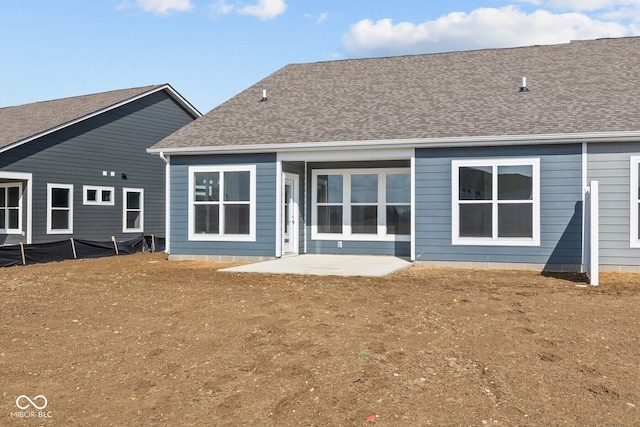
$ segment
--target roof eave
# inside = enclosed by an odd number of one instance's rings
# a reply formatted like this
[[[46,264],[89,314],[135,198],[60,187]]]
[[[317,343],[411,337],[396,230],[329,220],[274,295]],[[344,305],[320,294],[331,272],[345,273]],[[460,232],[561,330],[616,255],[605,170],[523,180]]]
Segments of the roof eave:
[[[640,140],[640,131],[625,131],[623,132],[599,132],[556,134],[488,136],[466,137],[428,138],[354,141],[335,141],[291,143],[256,144],[215,146],[148,148],[147,152],[152,154],[189,155],[255,153],[307,151],[329,151],[381,149],[418,148],[440,148],[465,147],[531,145],[558,144],[568,144],[588,142],[627,142]]]
[[[0,154],[27,143],[47,135],[89,119],[145,97],[154,93],[164,90],[178,103],[196,118],[202,117],[201,113],[168,84],[164,84],[133,97],[122,101],[110,106],[80,117],[76,119],[59,125],[44,131],[38,133],[0,148]]]

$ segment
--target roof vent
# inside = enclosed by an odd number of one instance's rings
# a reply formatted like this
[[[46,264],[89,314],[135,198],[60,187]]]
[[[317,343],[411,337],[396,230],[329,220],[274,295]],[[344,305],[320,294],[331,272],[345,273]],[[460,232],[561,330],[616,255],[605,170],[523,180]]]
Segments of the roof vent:
[[[268,99],[266,95],[266,89],[263,90],[263,95],[261,100],[259,101],[262,102],[266,102]]]
[[[522,82],[522,86],[519,88],[519,92],[528,92],[529,90],[526,84],[526,77],[523,77]]]

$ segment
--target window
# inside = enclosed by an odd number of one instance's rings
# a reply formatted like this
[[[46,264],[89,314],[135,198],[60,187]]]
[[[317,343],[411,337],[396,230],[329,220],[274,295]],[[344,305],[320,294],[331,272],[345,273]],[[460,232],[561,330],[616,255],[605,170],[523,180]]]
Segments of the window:
[[[21,233],[22,227],[22,186],[19,184],[0,184],[0,232],[7,234]]]
[[[631,156],[630,161],[630,247],[635,248],[640,248],[640,174],[639,170],[640,166],[640,156]]]
[[[218,240],[255,241],[255,225],[256,221],[255,204],[256,185],[255,180],[255,165],[238,166],[231,166],[191,167],[189,175],[190,184],[189,203],[190,207],[189,222],[189,234],[191,240]]]
[[[144,189],[123,188],[123,232],[143,232],[144,228]]]
[[[47,201],[47,232],[50,234],[67,234],[73,232],[73,185],[57,184],[48,184]]]
[[[411,177],[408,169],[372,169],[342,170],[322,170],[318,169],[313,171],[313,185],[312,238],[317,239],[372,240],[409,240],[411,225]]]
[[[83,188],[83,205],[103,205],[114,206],[114,187],[109,187],[89,186],[85,185]]]
[[[488,160],[452,161],[452,189],[453,197],[452,216],[453,244],[504,245],[539,245],[539,159],[505,159],[492,161]]]

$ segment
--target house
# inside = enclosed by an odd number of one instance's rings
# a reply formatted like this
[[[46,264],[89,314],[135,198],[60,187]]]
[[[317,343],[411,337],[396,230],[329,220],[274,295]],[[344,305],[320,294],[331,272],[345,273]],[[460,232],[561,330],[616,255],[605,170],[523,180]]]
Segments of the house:
[[[555,271],[581,271],[585,262],[585,191],[592,181],[598,181],[601,195],[599,244],[601,269],[640,271],[640,232],[639,228],[640,102],[640,37],[569,42],[565,44],[288,65],[152,146],[148,151],[168,159],[169,217],[168,249],[171,259],[262,259],[305,253],[324,254],[380,254],[401,256],[428,265],[519,267]]]
[[[149,156],[145,149],[202,115],[168,84],[164,84],[0,108],[0,245],[33,244],[52,242],[73,238],[107,242],[113,237],[127,241],[142,234],[164,237],[165,225],[165,163],[156,156]]]

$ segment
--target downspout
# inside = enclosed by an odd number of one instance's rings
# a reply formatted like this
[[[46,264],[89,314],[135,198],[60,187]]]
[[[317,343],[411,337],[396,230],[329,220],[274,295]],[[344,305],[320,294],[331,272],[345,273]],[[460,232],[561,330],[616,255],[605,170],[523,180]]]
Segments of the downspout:
[[[170,162],[169,157],[166,156],[164,152],[160,151],[159,156],[165,164],[165,253],[170,255]]]

